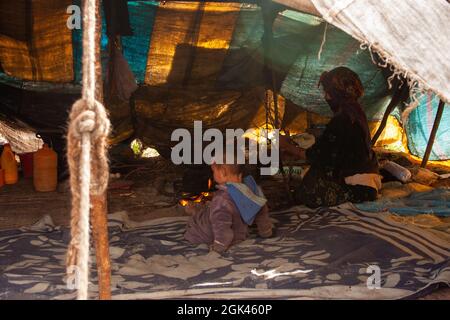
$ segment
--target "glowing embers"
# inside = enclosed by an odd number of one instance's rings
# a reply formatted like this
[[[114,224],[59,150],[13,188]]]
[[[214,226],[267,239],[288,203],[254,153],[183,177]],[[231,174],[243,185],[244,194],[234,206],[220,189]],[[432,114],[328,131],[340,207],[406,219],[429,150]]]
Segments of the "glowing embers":
[[[204,203],[211,200],[212,198],[212,193],[210,192],[201,192],[199,195],[191,196],[180,200],[179,203],[182,206],[186,206],[191,203]]]
[[[214,188],[214,184],[213,180],[209,177],[207,184],[207,190],[205,186],[206,191],[202,191],[197,194],[193,194],[189,192],[181,192],[181,199],[179,200],[179,204],[184,207],[189,205],[190,204],[201,203],[205,203],[211,200],[213,195],[212,191]]]

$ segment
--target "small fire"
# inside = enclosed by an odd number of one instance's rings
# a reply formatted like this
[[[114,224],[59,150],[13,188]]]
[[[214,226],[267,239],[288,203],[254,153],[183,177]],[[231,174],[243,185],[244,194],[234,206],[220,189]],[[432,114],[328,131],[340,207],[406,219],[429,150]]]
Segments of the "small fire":
[[[185,206],[186,206],[190,203],[198,203],[205,202],[211,200],[212,194],[212,193],[208,191],[209,192],[202,192],[198,195],[193,196],[185,198],[179,200],[179,204],[184,207]],[[209,178],[208,183],[208,190],[211,190],[213,186],[213,180]]]
[[[182,199],[179,201],[180,205],[185,206],[186,206],[190,203],[199,203],[208,201],[209,199],[212,195],[210,192],[201,192],[200,194],[189,198],[186,198]]]
[[[189,203],[187,200],[183,199],[182,198],[179,202],[180,205],[184,207],[188,205]]]

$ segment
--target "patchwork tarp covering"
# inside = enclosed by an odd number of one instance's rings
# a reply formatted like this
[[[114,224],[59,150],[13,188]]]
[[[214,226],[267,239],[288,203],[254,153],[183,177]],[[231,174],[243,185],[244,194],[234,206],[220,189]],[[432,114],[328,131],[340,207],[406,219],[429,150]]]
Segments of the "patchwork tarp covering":
[[[216,1],[212,2],[178,1],[163,2],[145,1],[127,1],[133,35],[121,37],[123,54],[141,87],[136,96],[134,113],[127,103],[112,100],[108,104],[117,140],[130,136],[134,129],[136,135],[150,144],[167,143],[170,129],[192,125],[192,120],[205,120],[208,126],[247,128],[254,125],[260,125],[265,121],[264,92],[268,76],[263,64],[267,58],[271,59],[277,89],[289,108],[289,118],[304,121],[305,110],[329,117],[330,111],[317,84],[320,73],[339,65],[347,65],[360,75],[366,91],[362,102],[369,119],[379,120],[390,98],[386,81],[381,70],[373,64],[368,50],[361,50],[359,42],[346,33],[316,17],[291,10],[282,10],[276,17],[273,27],[273,52],[268,56],[263,43],[264,21],[261,7],[248,3]],[[14,33],[7,22],[0,25],[0,63],[7,76],[23,80],[47,81],[61,83],[79,83],[81,76],[81,29],[69,30],[65,24],[68,18],[67,7],[72,1],[55,1],[34,0],[31,9],[33,19],[31,39],[19,29]],[[422,156],[430,129],[430,124],[411,120],[406,128],[410,150],[415,155]],[[439,151],[433,150],[430,160],[450,158],[450,145],[443,142],[450,139],[445,113],[438,138]],[[108,40],[104,21],[101,42],[104,75],[108,61]],[[0,105],[15,109],[24,102],[19,93],[14,99],[2,100]],[[28,99],[20,112],[38,108],[49,109],[49,106],[35,106],[33,99]],[[66,104],[55,113],[63,116],[58,122],[63,125],[70,103]],[[79,93],[66,100],[54,99],[51,95],[54,90],[48,83],[49,101],[74,101]],[[23,11],[19,10],[7,19],[13,25]],[[284,112],[284,102],[281,102],[279,113],[282,120]],[[48,15],[55,22],[48,25]],[[317,55],[323,45],[319,60]],[[209,121],[219,114],[218,119]],[[7,8],[0,7],[5,13]]]
[[[261,8],[255,5],[223,2],[168,2],[164,4],[148,1],[129,1],[130,22],[135,35],[123,38],[122,42],[124,55],[139,82],[151,85],[191,86],[240,90],[264,84],[264,52],[261,39],[264,32],[264,25]],[[317,79],[321,72],[340,64],[345,64],[359,72],[367,91],[366,100],[369,110],[369,117],[380,116],[380,110],[386,101],[386,87],[381,72],[372,64],[367,52],[358,51],[359,43],[334,27],[328,31],[329,42],[324,48],[321,61],[317,60],[324,25],[316,18],[292,11],[285,11],[275,20],[274,35],[275,40],[274,65],[279,75],[281,90],[284,95],[299,105],[313,111],[330,115],[328,108],[323,101],[321,92],[317,87]],[[34,75],[32,66],[19,62],[25,58],[20,54],[11,54],[15,60],[10,63],[1,59],[4,71],[8,74],[24,80],[37,80],[63,82],[80,80],[81,64],[81,30],[74,29],[72,37],[74,44],[64,43],[65,50],[73,51],[73,64],[71,57],[60,54],[59,58],[65,63],[62,76],[58,77],[47,73],[51,61],[43,55],[34,55],[33,60],[37,61],[38,69]],[[64,10],[68,7],[61,3],[58,8],[51,7],[46,9],[54,14],[59,13],[64,23],[68,16]],[[68,36],[61,34],[61,25],[47,27],[55,34],[49,35],[53,42],[55,38]],[[107,60],[107,40],[104,24],[102,40],[103,57]],[[3,48],[2,52],[11,52],[9,48]],[[42,1],[36,1],[40,6]]]
[[[390,219],[388,214],[374,214],[357,211],[351,207],[346,207],[313,211],[298,207],[288,211],[274,214],[278,236],[268,239],[257,238],[253,235],[247,240],[233,247],[223,256],[210,252],[206,245],[191,246],[183,239],[186,217],[156,219],[138,223],[130,221],[124,212],[110,215],[110,239],[112,262],[112,293],[114,299],[177,298],[240,298],[393,299],[417,297],[431,291],[439,284],[450,284],[450,258],[449,243],[431,232],[417,227],[396,222]],[[0,231],[0,299],[74,299],[77,293],[67,288],[63,280],[65,273],[65,255],[70,230],[54,226],[48,216],[33,227],[14,230]],[[368,277],[374,274],[373,270],[367,268],[372,265],[380,268],[381,290],[369,289],[367,283],[375,285]],[[92,295],[96,294],[97,286],[90,285]],[[93,284],[98,282],[94,273],[91,278]]]

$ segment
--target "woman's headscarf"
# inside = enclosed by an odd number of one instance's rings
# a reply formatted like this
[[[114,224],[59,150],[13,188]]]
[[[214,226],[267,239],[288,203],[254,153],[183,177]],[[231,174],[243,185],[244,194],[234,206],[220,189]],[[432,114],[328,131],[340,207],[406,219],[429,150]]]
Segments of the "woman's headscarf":
[[[366,144],[369,151],[371,148],[371,141],[366,116],[358,100],[364,95],[364,88],[358,75],[347,67],[342,66],[321,74],[318,86],[322,85],[324,90],[329,95],[327,101],[334,113],[346,113],[353,123],[355,122],[359,123],[364,132]]]

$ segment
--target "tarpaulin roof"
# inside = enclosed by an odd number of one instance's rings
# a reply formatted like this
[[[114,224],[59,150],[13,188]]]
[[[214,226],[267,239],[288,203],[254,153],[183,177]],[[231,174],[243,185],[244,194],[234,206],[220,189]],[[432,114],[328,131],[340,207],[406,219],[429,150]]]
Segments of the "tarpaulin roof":
[[[332,115],[317,84],[321,72],[344,64],[359,74],[365,88],[365,95],[362,101],[369,119],[380,119],[390,97],[383,71],[373,63],[369,50],[361,50],[359,41],[339,28],[326,24],[322,18],[279,7],[272,26],[272,50],[268,53],[263,42],[266,29],[263,9],[252,1],[169,1],[165,2],[147,1],[128,1],[129,20],[134,35],[121,37],[123,54],[140,86],[135,101],[138,132],[148,132],[153,115],[163,116],[167,125],[171,122],[176,126],[190,119],[190,111],[202,119],[211,119],[211,125],[220,124],[220,128],[252,125],[263,120],[264,98],[258,90],[267,84],[266,60],[270,59],[277,89],[291,107],[289,113],[307,110],[326,116]],[[30,90],[47,86],[49,92],[55,91],[52,84],[78,84],[81,78],[81,30],[66,28],[69,4],[80,4],[80,0],[35,0],[31,1],[17,0],[17,11],[10,11],[11,4],[5,5],[6,1],[0,1],[2,20],[0,24],[0,64],[10,80],[0,79],[4,83],[22,83],[15,86],[23,87],[25,81],[44,82],[44,86],[25,85]],[[108,106],[116,128],[123,126],[132,131],[130,121],[123,125],[131,115],[128,104],[113,103]],[[449,133],[444,121],[449,115],[446,109],[436,143],[442,146],[442,152],[432,154],[430,159],[450,158]],[[416,123],[410,122],[407,129],[408,141],[423,141],[415,136],[419,133],[428,138],[431,126],[422,113],[415,118],[423,120]],[[105,20],[101,41],[103,70],[105,71],[109,59]],[[42,101],[35,105],[36,98],[28,98],[26,108],[47,114],[52,110]],[[27,11],[23,3],[30,5],[32,21],[27,28],[13,27]],[[431,102],[425,109],[427,119],[434,119],[436,102]],[[310,2],[304,1],[302,10],[314,14],[318,12]],[[16,107],[12,99],[7,101],[3,99],[0,104]],[[422,143],[419,148],[410,147],[418,156],[422,155]],[[54,99],[59,108],[63,99]],[[158,119],[153,119],[154,127],[158,127]],[[72,101],[72,97],[64,97],[64,101]],[[421,103],[437,99],[433,97]],[[300,3],[293,0],[289,3]]]
[[[218,1],[214,2],[172,1],[163,3],[151,1],[128,1],[128,6],[133,36],[122,36],[123,53],[139,83],[154,86],[160,85],[235,90],[265,85],[264,61],[268,54],[263,47],[264,23],[261,7],[254,4]],[[369,53],[359,49],[359,43],[338,29],[329,27],[327,41],[319,61],[317,56],[324,32],[324,25],[320,19],[290,10],[285,10],[278,15],[274,23],[274,48],[271,56],[281,92],[287,98],[300,106],[316,112],[331,115],[328,107],[322,98],[322,93],[317,87],[318,77],[322,71],[344,64],[358,72],[366,89],[365,102],[369,118],[379,119],[389,98],[385,81],[380,70],[372,64]],[[65,25],[68,18],[67,7],[72,1],[55,1],[33,0],[34,15],[32,40],[24,41],[0,34],[0,62],[6,74],[24,80],[55,82],[79,82],[81,78],[81,29],[69,30]],[[106,28],[104,23],[101,43],[103,67],[105,71],[108,58]],[[46,16],[51,16],[52,24],[46,22]]]
[[[450,4],[445,0],[429,0],[425,1],[409,0],[395,1],[385,0],[276,0],[275,1],[297,9],[319,14],[327,21],[366,45],[372,50],[380,54],[385,61],[395,68],[395,70],[418,84],[423,90],[431,90],[446,102],[450,102],[450,39]]]

